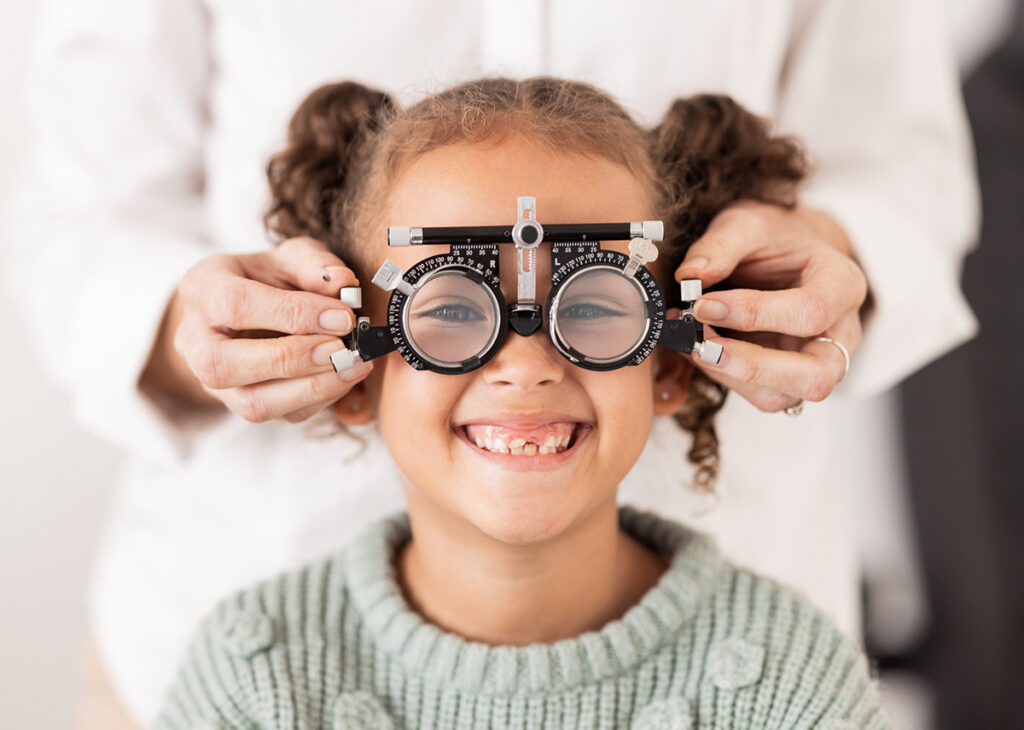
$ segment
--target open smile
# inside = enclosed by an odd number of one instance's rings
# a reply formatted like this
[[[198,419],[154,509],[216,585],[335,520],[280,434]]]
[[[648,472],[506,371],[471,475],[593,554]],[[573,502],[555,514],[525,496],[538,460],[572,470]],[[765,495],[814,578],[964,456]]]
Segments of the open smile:
[[[530,428],[516,428],[487,424],[469,424],[455,427],[454,432],[474,453],[504,468],[517,471],[534,471],[555,468],[573,458],[594,427],[582,422],[558,422]]]

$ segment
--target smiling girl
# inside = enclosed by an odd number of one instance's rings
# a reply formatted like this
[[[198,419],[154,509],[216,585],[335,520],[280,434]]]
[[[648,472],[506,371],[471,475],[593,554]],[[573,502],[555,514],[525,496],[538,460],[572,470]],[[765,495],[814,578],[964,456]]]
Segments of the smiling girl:
[[[804,599],[775,583],[727,564],[709,539],[666,519],[616,504],[617,488],[644,448],[655,415],[673,416],[695,437],[689,457],[698,467],[698,488],[708,488],[717,468],[717,442],[711,421],[725,394],[678,353],[659,347],[640,364],[607,371],[584,370],[560,356],[543,329],[525,338],[511,331],[492,359],[473,371],[455,375],[414,369],[395,352],[378,359],[369,378],[334,406],[335,417],[347,427],[376,421],[401,475],[409,512],[377,523],[340,553],[231,597],[213,611],[192,644],[155,727],[175,728],[692,728],[887,728],[863,654]],[[507,224],[521,195],[534,195],[544,224],[665,220],[663,255],[649,267],[667,293],[675,286],[668,275],[718,211],[740,198],[790,205],[803,162],[792,142],[770,136],[762,122],[721,96],[676,101],[657,130],[643,131],[611,98],[585,84],[538,77],[523,82],[495,79],[463,84],[401,111],[384,95],[351,83],[316,90],[292,117],[288,146],[268,167],[275,201],[267,222],[282,237],[310,236],[327,241],[365,283],[387,257],[406,269],[448,246],[387,247],[387,225],[447,226]],[[387,293],[365,285],[363,314],[376,324],[386,319]],[[515,301],[515,249],[499,246],[504,298]],[[537,299],[543,301],[552,276],[544,242],[537,260]],[[602,248],[626,252],[626,242],[604,241]]]

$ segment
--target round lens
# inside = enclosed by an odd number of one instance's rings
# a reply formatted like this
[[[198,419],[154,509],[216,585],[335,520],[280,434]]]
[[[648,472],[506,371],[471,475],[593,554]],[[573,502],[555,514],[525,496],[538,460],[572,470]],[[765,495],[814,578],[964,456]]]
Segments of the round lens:
[[[612,362],[628,355],[641,343],[647,332],[648,324],[646,297],[640,284],[634,278],[625,276],[618,269],[597,268],[585,269],[570,277],[558,295],[554,316],[554,325],[557,333],[564,343],[593,362]]]
[[[428,279],[416,290],[407,304],[405,316],[406,334],[413,347],[422,356],[438,364],[454,366],[483,354],[492,343],[498,328],[498,304],[491,292],[483,283],[474,280],[462,273],[449,271],[435,274]]]

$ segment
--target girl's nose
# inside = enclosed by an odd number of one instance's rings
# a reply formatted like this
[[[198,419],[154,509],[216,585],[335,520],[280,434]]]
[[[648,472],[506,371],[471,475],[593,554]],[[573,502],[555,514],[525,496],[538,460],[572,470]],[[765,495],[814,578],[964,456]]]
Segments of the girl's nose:
[[[546,329],[542,328],[531,335],[524,337],[509,329],[504,343],[495,355],[482,369],[483,378],[488,384],[512,386],[522,390],[528,390],[538,386],[555,384],[561,382],[565,374],[565,369],[569,364],[556,351],[548,338]]]

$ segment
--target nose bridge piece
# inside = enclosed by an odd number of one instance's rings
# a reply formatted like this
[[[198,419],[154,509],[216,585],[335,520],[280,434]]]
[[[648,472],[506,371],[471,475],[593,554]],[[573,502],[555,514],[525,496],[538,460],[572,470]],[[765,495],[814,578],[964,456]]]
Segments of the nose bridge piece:
[[[518,210],[517,221],[512,231],[512,238],[516,246],[517,262],[517,301],[508,307],[510,325],[515,332],[524,337],[532,335],[542,324],[542,309],[536,302],[536,251],[544,236],[543,227],[537,222],[536,209],[536,199],[532,196],[520,196],[517,201]]]
[[[525,337],[532,335],[539,329],[542,323],[542,311],[540,305],[534,304],[524,304],[516,303],[508,306],[509,323],[512,329],[518,334]]]

